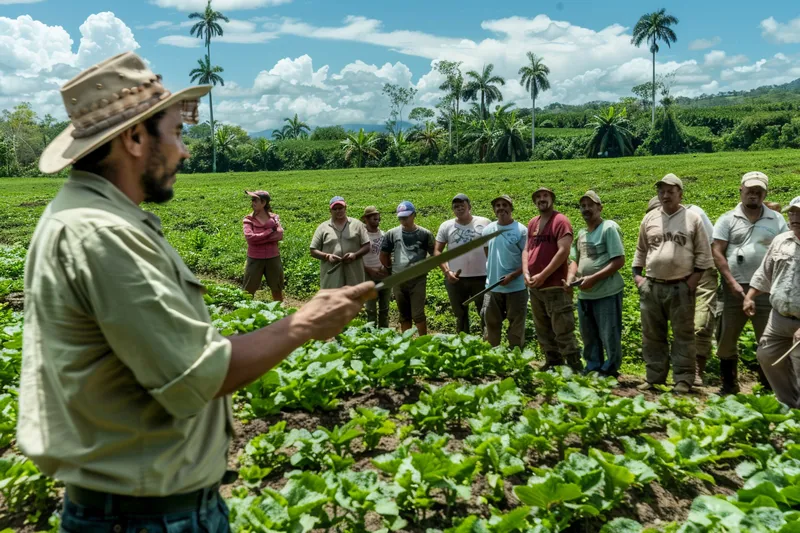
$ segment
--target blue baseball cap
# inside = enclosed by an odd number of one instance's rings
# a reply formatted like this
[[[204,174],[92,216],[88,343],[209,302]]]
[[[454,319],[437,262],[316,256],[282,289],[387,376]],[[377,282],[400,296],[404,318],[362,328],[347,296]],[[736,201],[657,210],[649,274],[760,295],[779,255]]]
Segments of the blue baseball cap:
[[[415,213],[416,213],[416,209],[412,203],[408,201],[402,201],[397,207],[396,211],[398,218],[403,217],[407,217]]]
[[[331,199],[329,204],[331,208],[337,205],[341,205],[346,207],[346,203],[343,197],[339,196],[335,196]]]

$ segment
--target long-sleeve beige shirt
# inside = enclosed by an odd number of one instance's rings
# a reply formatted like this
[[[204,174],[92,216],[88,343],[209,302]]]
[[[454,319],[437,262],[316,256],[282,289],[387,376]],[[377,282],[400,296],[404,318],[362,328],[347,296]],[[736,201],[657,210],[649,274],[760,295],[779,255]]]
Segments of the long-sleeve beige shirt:
[[[750,286],[764,293],[769,293],[771,305],[779,314],[800,319],[800,240],[793,232],[789,231],[781,234],[774,238],[760,266],[753,275]]]
[[[714,266],[709,239],[700,216],[682,206],[674,214],[669,215],[660,208],[650,211],[644,218],[640,226],[636,250],[632,266],[644,268],[648,277],[665,280],[683,279],[691,275],[696,269],[705,270]]]

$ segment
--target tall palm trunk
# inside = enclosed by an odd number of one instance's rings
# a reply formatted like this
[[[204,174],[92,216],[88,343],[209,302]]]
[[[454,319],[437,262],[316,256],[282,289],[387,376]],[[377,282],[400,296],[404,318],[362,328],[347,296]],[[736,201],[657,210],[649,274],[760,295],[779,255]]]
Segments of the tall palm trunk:
[[[652,83],[653,83],[652,88],[652,123],[654,126],[655,118],[655,111],[656,107],[655,96],[656,89],[655,82],[655,59],[656,55],[655,48],[655,40],[654,43],[652,52],[653,56]]]
[[[213,104],[212,94],[211,90],[208,94],[209,96],[210,112],[211,128],[212,150],[212,173],[216,173],[217,169],[216,159],[216,147],[214,127]],[[207,51],[209,63],[209,67],[213,64],[211,63],[210,50],[210,38],[207,41]]]
[[[532,124],[531,128],[532,134],[532,141],[531,156],[533,156],[535,145],[535,91],[532,89],[531,93],[532,97]]]
[[[482,119],[485,119],[484,120],[488,118],[486,111],[485,100],[485,94],[483,90],[481,92],[481,107]]]

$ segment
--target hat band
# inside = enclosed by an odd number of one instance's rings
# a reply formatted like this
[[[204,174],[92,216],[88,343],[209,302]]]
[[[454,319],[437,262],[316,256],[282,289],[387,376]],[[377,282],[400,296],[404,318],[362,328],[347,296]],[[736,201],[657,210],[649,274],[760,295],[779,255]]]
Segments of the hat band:
[[[148,98],[129,107],[118,110],[102,118],[98,117],[87,116],[81,120],[84,124],[77,125],[71,134],[73,138],[78,139],[87,138],[112,128],[128,120],[144,113],[171,95],[170,91],[164,89],[163,92],[157,92]],[[184,123],[195,124],[199,122],[198,100],[187,100],[182,102],[181,114]]]

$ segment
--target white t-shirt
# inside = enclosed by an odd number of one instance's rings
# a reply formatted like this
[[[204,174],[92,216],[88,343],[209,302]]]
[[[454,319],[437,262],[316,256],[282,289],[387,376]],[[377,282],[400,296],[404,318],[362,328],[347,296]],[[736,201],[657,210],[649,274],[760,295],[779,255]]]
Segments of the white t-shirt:
[[[468,225],[457,224],[456,219],[448,220],[440,225],[437,233],[436,240],[447,245],[447,249],[452,249],[469,242],[480,237],[485,228],[492,222],[484,217],[474,216]],[[461,271],[460,277],[473,277],[486,276],[486,256],[481,246],[448,262],[452,272]]]
[[[365,267],[377,269],[380,268],[381,264],[379,256],[380,256],[382,242],[384,233],[381,229],[376,232],[367,232],[370,242],[370,251],[363,256],[363,263]]]

